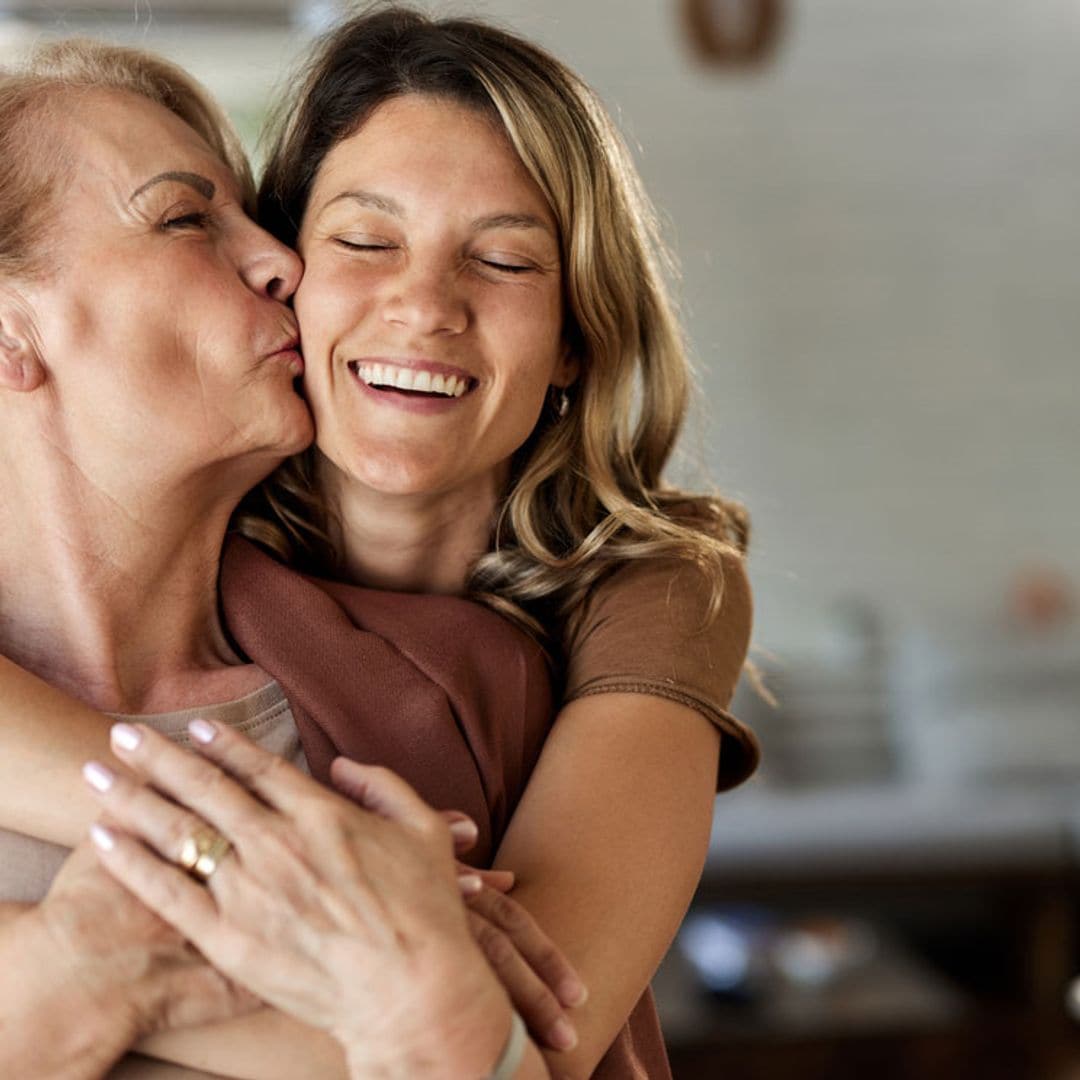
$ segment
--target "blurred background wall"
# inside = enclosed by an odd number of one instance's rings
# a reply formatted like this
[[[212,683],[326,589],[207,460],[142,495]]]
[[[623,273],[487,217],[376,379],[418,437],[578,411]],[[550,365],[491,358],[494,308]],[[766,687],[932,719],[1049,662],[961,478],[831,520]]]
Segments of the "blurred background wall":
[[[757,596],[759,660],[780,702],[775,709],[744,689],[737,706],[761,731],[768,758],[758,780],[717,802],[713,847],[698,906],[659,980],[678,1076],[906,1076],[1067,1077],[1078,1059],[1068,1016],[1070,975],[1080,968],[1074,942],[1080,839],[1080,641],[1074,596],[1080,573],[1080,505],[1075,497],[1080,435],[1076,342],[1080,339],[1080,124],[1080,0],[703,0],[697,11],[734,34],[766,8],[778,16],[776,37],[759,64],[705,63],[686,26],[691,0],[486,0],[424,7],[488,15],[547,45],[594,83],[624,128],[682,265],[681,294],[701,384],[675,476],[745,500],[754,518],[751,572]],[[334,0],[97,0],[97,4],[0,0],[0,55],[9,57],[40,35],[88,32],[161,50],[192,70],[228,105],[252,145],[271,93],[309,37],[342,9]]]

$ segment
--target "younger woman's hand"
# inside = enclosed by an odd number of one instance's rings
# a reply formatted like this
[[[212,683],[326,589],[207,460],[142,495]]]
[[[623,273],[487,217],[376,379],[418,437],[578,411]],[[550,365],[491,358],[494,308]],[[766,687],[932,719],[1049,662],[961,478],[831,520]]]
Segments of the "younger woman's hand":
[[[94,766],[87,771],[110,824],[94,831],[101,859],[109,871],[192,942],[217,967],[273,1005],[333,1034],[343,1044],[354,1075],[483,1076],[498,1057],[510,1025],[510,1002],[470,936],[458,889],[448,826],[402,780],[382,769],[355,766],[362,802],[375,812],[361,809],[225,727],[196,722],[190,728],[202,756],[182,750],[148,728],[119,725],[114,730],[113,751],[153,788]],[[210,828],[232,843],[203,866],[204,887],[178,868],[188,841]]]
[[[563,953],[538,925],[528,911],[512,897],[485,887],[467,899],[470,929],[489,963],[509,995],[514,1006],[537,1043],[555,1050],[571,1050],[578,1044],[577,1032],[565,1009],[584,1004],[587,997],[586,988]]]
[[[457,865],[459,886],[464,896],[474,895],[485,886],[507,894],[513,887],[515,878],[513,871],[475,868],[463,862],[459,859]],[[440,814],[450,830],[455,856],[461,857],[474,847],[479,835],[475,822],[463,812],[452,810],[443,810]],[[335,788],[349,797],[347,769],[341,768],[337,774],[345,778],[339,782],[332,777]],[[342,763],[348,763],[351,759],[341,758]]]

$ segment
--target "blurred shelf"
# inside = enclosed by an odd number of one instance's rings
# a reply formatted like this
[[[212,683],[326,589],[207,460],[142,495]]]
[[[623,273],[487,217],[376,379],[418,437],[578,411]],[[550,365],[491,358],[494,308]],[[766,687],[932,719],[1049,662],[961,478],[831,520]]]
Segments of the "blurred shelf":
[[[879,950],[872,963],[825,986],[811,987],[775,984],[755,1002],[733,1003],[707,993],[697,980],[691,966],[678,947],[670,951],[653,982],[668,1045],[697,1045],[705,1032],[715,1041],[790,1039],[875,1036],[937,1030],[954,1026],[972,1011],[969,1001],[936,972],[910,953],[893,944]]]
[[[948,787],[944,785],[879,785],[784,791],[753,783],[717,799],[705,877],[708,882],[839,876],[896,876],[914,873],[957,874],[988,871],[1069,874],[1080,868],[1080,785]]]

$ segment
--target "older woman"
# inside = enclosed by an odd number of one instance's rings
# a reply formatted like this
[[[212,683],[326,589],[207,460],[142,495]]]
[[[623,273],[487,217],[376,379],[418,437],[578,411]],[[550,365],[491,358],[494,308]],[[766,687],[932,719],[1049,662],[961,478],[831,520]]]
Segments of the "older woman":
[[[580,1042],[556,1066],[571,1075],[668,1075],[647,983],[693,892],[706,847],[713,790],[745,778],[757,755],[753,739],[726,710],[749,637],[750,599],[740,554],[746,530],[738,508],[662,487],[661,473],[681,425],[686,395],[686,358],[661,280],[650,212],[625,151],[599,104],[579,80],[539,48],[483,24],[395,10],[353,20],[330,35],[287,108],[260,199],[264,220],[304,255],[308,272],[294,302],[304,335],[306,394],[315,415],[319,449],[281,473],[249,506],[244,529],[303,567],[383,588],[476,595],[544,636],[559,660],[564,704],[498,851],[497,862],[517,873],[516,896],[561,943],[584,976],[592,995],[576,1016]],[[231,629],[249,654],[276,648],[283,667],[315,628],[298,597],[300,634],[268,636],[281,567],[250,564],[224,580]],[[440,777],[434,761],[410,776],[422,792]],[[366,732],[343,732],[337,750],[363,750]],[[175,783],[169,794],[198,808]],[[152,840],[130,816],[124,825]]]
[[[182,72],[142,53],[77,43],[43,50],[25,72],[0,77],[0,449],[6,465],[0,483],[0,648],[6,655],[94,707],[179,736],[192,708],[226,726],[238,724],[277,753],[328,772],[306,746],[321,746],[315,721],[298,730],[279,684],[238,652],[219,618],[218,559],[228,521],[243,493],[311,438],[311,418],[292,384],[303,368],[290,300],[301,272],[296,255],[251,222],[247,167],[218,111]],[[169,929],[85,865],[76,865],[38,908],[6,908],[2,991],[29,1026],[13,1026],[14,1008],[5,1008],[0,1041],[7,1074],[50,1075],[60,1055],[94,1047],[64,1071],[97,1073],[136,1036],[241,1012],[253,1002],[226,984]],[[393,656],[393,697],[368,673],[373,701],[389,710],[384,723],[419,721],[446,733],[448,761],[468,755],[504,762],[484,741],[495,715],[525,719],[547,680],[538,649],[488,611],[453,599],[402,598],[382,605],[373,628],[353,634],[366,658]],[[391,968],[401,921],[431,934],[431,964],[419,973],[401,958],[398,981],[382,988],[389,1016],[417,1012],[431,1033],[460,1031],[461,1012],[446,1003],[445,984],[461,972],[491,1008],[469,1050],[495,1060],[509,1024],[509,1000],[473,941],[447,865],[449,833],[434,811],[412,805],[409,825],[352,811],[349,852],[386,869],[381,900],[363,910],[381,945],[354,953]],[[178,1032],[171,1053],[183,1060],[237,1075],[311,1075],[343,1068],[332,1040],[264,1011],[231,1027]],[[0,897],[36,902],[64,857],[60,850],[8,833],[0,835]],[[366,1054],[409,1055],[414,1023],[371,1028]],[[453,641],[436,651],[419,631],[435,617],[454,629]],[[50,758],[64,753],[64,726],[50,722],[39,733]],[[36,797],[50,801],[47,775],[29,778]],[[333,669],[312,674],[325,694],[338,680]],[[478,662],[498,658],[500,678],[485,678]],[[74,1014],[75,1039],[53,1037]],[[100,914],[100,935],[85,927],[89,911]],[[431,897],[418,899],[415,881],[430,881]],[[88,1014],[57,1011],[83,1002]]]

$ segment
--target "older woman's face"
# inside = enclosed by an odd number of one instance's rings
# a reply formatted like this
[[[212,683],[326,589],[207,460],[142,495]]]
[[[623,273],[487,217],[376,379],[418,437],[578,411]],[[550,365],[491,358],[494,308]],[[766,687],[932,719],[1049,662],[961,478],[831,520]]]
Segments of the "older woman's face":
[[[70,182],[57,194],[52,269],[30,292],[41,353],[62,414],[64,436],[79,464],[96,458],[99,467],[150,468],[163,477],[220,461],[254,463],[265,473],[277,458],[305,446],[311,437],[310,417],[292,384],[302,369],[293,314],[284,305],[301,275],[298,257],[257,227],[244,213],[235,176],[190,127],[159,105],[127,92],[91,90],[73,100],[62,115],[68,124]]]
[[[356,134],[337,145],[325,158],[312,190],[298,243],[307,268],[295,304],[303,333],[306,365],[305,386],[322,452],[352,479],[385,493],[432,494],[499,480],[509,459],[534,429],[550,384],[567,385],[575,373],[563,347],[560,251],[555,222],[544,198],[505,137],[484,115],[446,101],[413,95],[390,100],[378,108]]]

